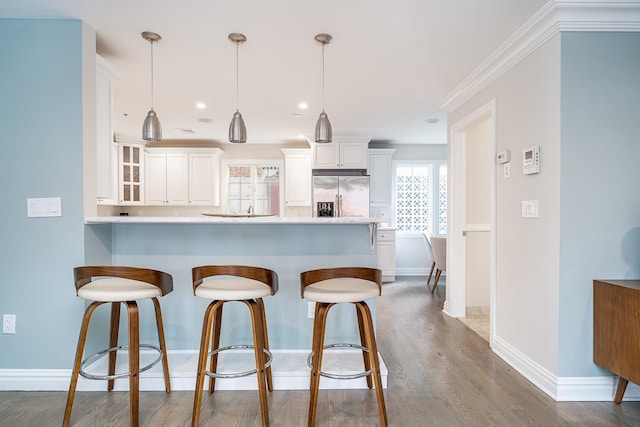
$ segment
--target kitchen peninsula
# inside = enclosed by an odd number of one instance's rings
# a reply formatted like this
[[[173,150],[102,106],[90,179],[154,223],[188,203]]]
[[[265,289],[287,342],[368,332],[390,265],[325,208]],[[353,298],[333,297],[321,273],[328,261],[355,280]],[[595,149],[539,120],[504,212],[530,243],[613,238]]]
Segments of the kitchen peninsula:
[[[276,388],[308,388],[308,369],[305,360],[311,345],[312,327],[308,304],[300,298],[299,273],[318,268],[348,266],[376,267],[375,239],[377,218],[245,217],[203,217],[138,217],[134,216],[86,217],[86,260],[88,264],[114,264],[146,267],[166,271],[174,277],[174,291],[161,300],[172,376],[177,372],[172,362],[174,353],[195,353],[199,345],[202,316],[208,301],[193,296],[190,270],[193,266],[211,264],[241,264],[265,267],[278,272],[280,286],[277,294],[265,299],[270,343],[274,354],[274,380]],[[333,309],[327,325],[326,342],[359,342],[359,336],[351,305],[344,305]],[[231,304],[225,308],[224,322],[235,326],[222,329],[221,344],[251,343],[248,312],[243,304]],[[154,340],[152,310],[146,310],[141,319],[141,336],[148,341]],[[284,369],[296,371],[287,380],[278,375],[279,366],[293,363],[295,367]],[[189,379],[175,384],[174,389],[189,389],[193,387],[192,374]],[[371,301],[372,312],[375,317],[375,301]]]

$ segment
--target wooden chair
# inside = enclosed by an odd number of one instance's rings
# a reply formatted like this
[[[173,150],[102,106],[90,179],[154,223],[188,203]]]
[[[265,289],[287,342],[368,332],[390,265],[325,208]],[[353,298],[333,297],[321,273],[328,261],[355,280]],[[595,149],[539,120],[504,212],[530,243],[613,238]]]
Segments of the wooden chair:
[[[114,379],[128,377],[129,381],[130,415],[131,426],[139,426],[139,374],[162,360],[166,393],[171,393],[169,370],[161,311],[158,297],[166,295],[173,290],[173,280],[171,275],[163,272],[144,268],[120,266],[84,266],[73,269],[77,296],[86,300],[93,301],[86,310],[81,327],[64,416],[63,426],[69,425],[76,388],[79,375],[91,379],[108,380],[108,392],[114,388]],[[90,319],[96,308],[105,303],[111,303],[111,311],[109,348],[93,354],[82,360]],[[136,300],[151,299],[154,305],[159,346],[139,343],[139,315]],[[128,315],[128,345],[118,345],[118,337],[120,317],[120,304],[126,304]],[[107,375],[96,375],[85,372],[85,365],[106,354],[109,358]],[[129,373],[115,373],[117,351],[127,347],[129,358]],[[139,359],[140,347],[151,348],[159,353],[158,357],[148,365],[140,368]]]
[[[311,374],[310,379],[310,396],[308,416],[308,427],[315,425],[319,386],[321,376],[337,379],[353,379],[367,376],[367,386],[371,389],[375,385],[379,413],[382,427],[387,425],[387,417],[374,328],[372,317],[368,306],[365,300],[381,296],[382,271],[378,269],[359,267],[343,267],[312,270],[301,273],[301,298],[316,302],[313,330],[312,349],[310,357]],[[361,345],[339,343],[324,346],[324,338],[327,318],[330,308],[339,303],[351,303],[355,305],[360,336]],[[354,347],[362,350],[364,363],[364,373],[343,375],[326,373],[321,370],[322,365],[323,349],[334,347]]]
[[[432,236],[430,240],[431,245],[433,252],[434,259],[436,266],[436,272],[434,284],[431,290],[431,293],[434,293],[438,283],[440,277],[443,271],[446,271],[446,237],[438,237]]]
[[[274,271],[258,267],[235,265],[209,265],[192,268],[192,274],[194,295],[212,300],[205,312],[203,323],[198,363],[192,419],[192,426],[199,425],[200,414],[205,375],[209,377],[209,394],[214,392],[216,378],[236,378],[253,374],[257,375],[262,421],[263,426],[268,426],[269,422],[267,391],[273,391],[271,364],[272,356],[269,350],[266,316],[262,298],[278,292],[278,276]],[[246,304],[250,311],[253,337],[253,345],[232,345],[220,348],[220,334],[222,321],[223,305],[231,301],[237,301]],[[236,373],[222,373],[217,370],[218,356],[219,352],[242,348],[254,348],[256,370]],[[208,357],[211,362],[207,371],[207,361]],[[227,276],[222,278],[214,276]]]

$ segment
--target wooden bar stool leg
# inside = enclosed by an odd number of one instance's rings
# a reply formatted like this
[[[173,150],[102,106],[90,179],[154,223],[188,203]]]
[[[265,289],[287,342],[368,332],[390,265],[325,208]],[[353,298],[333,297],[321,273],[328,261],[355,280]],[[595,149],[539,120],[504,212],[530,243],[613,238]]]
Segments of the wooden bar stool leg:
[[[129,360],[129,373],[130,413],[131,427],[137,427],[139,423],[139,315],[137,303],[134,301],[127,301],[129,334],[129,346],[128,350]]]
[[[109,348],[117,347],[118,343],[118,339],[120,318],[120,302],[111,302],[110,330]],[[117,351],[109,352],[108,363],[108,375],[112,376],[115,372],[117,357]],[[112,391],[114,387],[114,379],[109,379],[107,387],[108,391]]]
[[[335,304],[316,302],[316,306],[313,330],[312,349],[312,366],[310,380],[310,395],[308,419],[308,427],[313,427],[315,424],[316,412],[318,400],[319,387],[323,353],[325,329],[328,311]]]
[[[366,327],[363,321],[362,315],[356,305],[355,309],[357,316],[359,333],[360,335],[361,345],[368,348],[366,343],[365,328]],[[362,353],[365,371],[369,371],[371,368],[369,356],[367,351],[363,350]],[[373,387],[372,378],[369,374],[366,378],[368,388],[370,389]]]
[[[156,322],[158,334],[159,345],[162,352],[162,360],[163,370],[165,385],[165,390],[167,394],[171,392],[170,378],[168,360],[163,323],[162,319],[161,308],[158,299],[154,297],[152,299],[154,306],[156,318]]]
[[[268,408],[267,391],[264,350],[265,346],[264,337],[264,332],[262,329],[262,317],[259,306],[255,300],[244,300],[245,304],[249,307],[253,333],[254,352],[256,367],[256,374],[258,382],[258,388],[263,426],[266,427],[269,425],[269,415]]]
[[[367,346],[369,349],[369,355],[371,362],[372,370],[372,374],[374,382],[377,399],[380,418],[382,427],[386,427],[388,422],[380,369],[378,355],[377,346],[375,338],[375,332],[372,317],[368,305],[364,302],[355,303],[362,314],[365,325],[365,331]]]
[[[225,301],[220,301],[220,303],[217,307],[213,312],[213,321],[212,336],[211,351],[218,349],[219,347],[221,331],[221,326],[224,302]],[[218,353],[211,355],[210,360],[210,372],[217,372],[218,357]],[[216,377],[209,377],[209,385],[208,390],[211,395],[215,389],[215,385]]]
[[[266,313],[263,298],[259,298],[255,300],[258,305],[261,317],[262,331],[263,331],[264,347],[265,349],[270,350],[266,317]],[[272,369],[270,364],[266,371],[267,390],[271,392],[273,391]],[[265,364],[268,358],[266,354],[263,351],[262,353],[265,362]]]
[[[71,380],[66,404],[63,422],[63,427],[69,426],[70,418],[76,390],[78,378],[86,341],[87,334],[91,316],[97,307],[103,304],[102,302],[93,302],[86,310],[81,327],[76,354],[72,371]]]
[[[220,301],[215,301],[210,303],[205,311],[201,336],[201,339],[196,377],[195,393],[192,417],[192,427],[198,426],[199,424],[200,413],[202,397],[204,386],[204,380],[206,370],[208,351],[211,334],[214,312],[219,304],[223,303]]]

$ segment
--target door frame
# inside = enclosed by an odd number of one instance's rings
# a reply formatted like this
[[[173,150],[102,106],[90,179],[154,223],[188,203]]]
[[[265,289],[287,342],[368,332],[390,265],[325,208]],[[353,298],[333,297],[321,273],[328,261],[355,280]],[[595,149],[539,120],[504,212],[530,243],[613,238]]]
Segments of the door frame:
[[[492,142],[493,159],[496,159],[497,109],[497,98],[494,98],[463,118],[450,127],[450,138],[448,146],[448,192],[447,271],[446,299],[443,311],[451,317],[465,317],[466,313],[466,240],[464,235],[467,230],[466,214],[467,144],[467,135],[468,129],[479,121],[489,119],[491,123],[490,138]],[[496,255],[497,251],[496,228],[496,185],[497,181],[495,164],[492,163],[490,198],[490,274],[490,345],[492,345],[495,334],[496,302]]]

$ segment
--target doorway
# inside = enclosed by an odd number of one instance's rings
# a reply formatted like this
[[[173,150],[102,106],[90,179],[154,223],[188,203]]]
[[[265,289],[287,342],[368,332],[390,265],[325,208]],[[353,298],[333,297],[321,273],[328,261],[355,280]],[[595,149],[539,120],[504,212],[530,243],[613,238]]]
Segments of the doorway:
[[[447,299],[444,310],[452,317],[458,318],[473,317],[484,317],[488,323],[488,340],[491,346],[494,335],[495,321],[495,285],[496,245],[495,241],[496,207],[495,198],[496,176],[495,160],[496,146],[496,100],[494,99],[453,125],[450,130],[449,163],[450,177],[448,210],[452,213],[449,224],[448,245]]]

